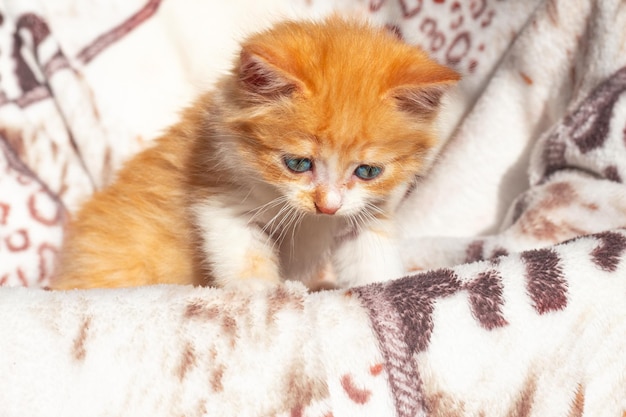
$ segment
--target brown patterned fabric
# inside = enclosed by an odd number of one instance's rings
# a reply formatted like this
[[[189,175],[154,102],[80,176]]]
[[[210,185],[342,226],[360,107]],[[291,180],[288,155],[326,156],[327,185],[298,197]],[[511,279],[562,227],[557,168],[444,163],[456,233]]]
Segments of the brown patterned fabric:
[[[561,264],[580,258],[579,265],[593,264],[607,272],[613,273],[624,266],[625,230],[600,233],[585,239],[579,238],[553,248],[524,251],[518,255],[504,258],[498,265],[482,263],[474,267],[480,271],[474,274],[460,267],[459,271],[444,269],[426,272],[394,281],[352,289],[351,293],[357,294],[369,312],[373,328],[377,334],[395,401],[395,408],[398,416],[433,415],[457,415],[453,414],[438,414],[439,410],[433,409],[433,398],[428,398],[423,389],[423,380],[418,362],[418,354],[429,350],[432,333],[436,326],[445,326],[446,323],[437,323],[433,316],[438,303],[454,295],[459,295],[459,303],[467,302],[477,323],[484,329],[491,332],[497,329],[512,326],[503,310],[513,298],[528,295],[537,315],[566,311],[568,307],[568,282]],[[510,294],[507,298],[503,297],[503,287],[520,278],[508,276],[505,271],[520,260],[525,267],[524,282],[526,294]],[[526,402],[524,414],[515,414],[521,405],[515,403],[513,415],[531,415],[530,409],[537,393],[532,392]],[[625,334],[617,333],[619,343],[626,346]],[[617,280],[624,280],[625,276],[621,273],[612,277]],[[594,242],[590,249],[585,240]],[[563,253],[567,254],[568,261],[563,260]]]
[[[160,0],[151,0],[142,5],[138,4],[138,10],[129,16],[121,16],[116,25],[102,30],[95,39],[83,38],[80,50],[70,54],[52,32],[48,19],[35,3],[22,2],[23,11],[18,6],[8,11],[0,11],[0,36],[9,48],[0,54],[2,65],[0,84],[0,170],[3,174],[0,178],[0,250],[3,260],[0,264],[0,285],[45,286],[50,278],[62,237],[63,224],[68,214],[68,206],[72,207],[98,184],[102,184],[111,173],[111,147],[105,144],[103,156],[95,156],[99,161],[94,164],[89,154],[94,151],[83,147],[71,125],[85,121],[67,119],[74,117],[74,110],[64,105],[63,100],[73,94],[84,95],[78,99],[97,113],[97,104],[80,85],[88,64],[99,55],[131,33],[158,11]]]
[[[212,415],[329,417],[334,416],[504,416],[625,415],[626,335],[626,187],[626,8],[621,0],[580,1],[556,0],[509,1],[399,0],[344,1],[200,2],[183,6],[174,1],[140,0],[97,2],[18,0],[0,4],[0,287],[0,374],[0,414],[9,416]],[[16,287],[45,287],[52,272],[67,218],[85,198],[108,182],[123,161],[144,147],[195,93],[195,88],[226,68],[232,49],[216,42],[261,25],[255,14],[271,3],[275,12],[296,8],[307,17],[337,9],[340,13],[367,16],[462,72],[465,79],[444,110],[443,137],[449,137],[428,175],[418,180],[400,216],[401,248],[408,272],[406,278],[346,290],[311,293],[295,282],[249,295],[220,289],[160,286],[133,289],[58,292]],[[225,67],[208,65],[221,54]],[[244,28],[226,26],[232,15]],[[255,26],[244,19],[255,15]]]

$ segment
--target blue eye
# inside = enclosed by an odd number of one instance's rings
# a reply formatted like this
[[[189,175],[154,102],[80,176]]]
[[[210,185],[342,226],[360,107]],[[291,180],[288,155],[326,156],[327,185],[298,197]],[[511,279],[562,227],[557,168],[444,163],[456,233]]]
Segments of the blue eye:
[[[380,167],[368,165],[361,165],[356,168],[354,173],[357,177],[366,180],[370,180],[375,178],[379,176],[382,172],[382,168]]]
[[[295,172],[300,173],[308,171],[312,169],[312,160],[308,158],[298,158],[284,157],[284,161],[286,165],[291,171]]]

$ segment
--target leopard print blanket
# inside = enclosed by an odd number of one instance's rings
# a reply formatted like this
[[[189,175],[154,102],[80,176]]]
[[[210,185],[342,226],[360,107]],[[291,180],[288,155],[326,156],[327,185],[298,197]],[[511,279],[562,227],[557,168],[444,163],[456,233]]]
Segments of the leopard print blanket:
[[[430,271],[394,281],[347,290],[311,294],[299,283],[289,283],[263,293],[245,293],[203,288],[163,286],[136,289],[76,291],[70,293],[11,288],[0,291],[0,314],[14,319],[0,321],[1,380],[0,403],[5,416],[317,416],[622,416],[626,408],[626,305],[623,301],[626,290],[626,232],[617,230],[581,238],[548,248],[531,250],[481,262]]]
[[[365,14],[467,75],[446,111],[447,141],[431,171],[405,203],[401,216],[407,277],[348,289],[310,293],[297,282],[255,292],[172,286],[62,292],[45,291],[68,211],[107,180],[121,162],[143,146],[144,139],[170,122],[175,108],[189,98],[161,90],[164,100],[155,100],[148,86],[171,84],[191,93],[197,72],[210,73],[210,65],[189,56],[206,56],[203,42],[195,42],[186,56],[163,36],[164,30],[181,43],[208,26],[196,8],[175,8],[166,1],[142,0],[81,6],[69,0],[48,4],[35,0],[18,0],[0,4],[0,284],[0,404],[1,416],[283,416],[287,417],[394,416],[626,416],[626,174],[626,5],[620,0],[579,1],[574,8],[568,0],[433,2],[400,0],[271,2],[273,10],[312,16],[331,12]],[[157,62],[167,56],[172,64],[148,70],[121,65],[139,55]],[[252,2],[236,12],[258,16]],[[228,12],[207,4],[204,16]],[[126,90],[130,82],[142,93],[135,97]],[[131,110],[139,116],[130,124],[123,116]]]

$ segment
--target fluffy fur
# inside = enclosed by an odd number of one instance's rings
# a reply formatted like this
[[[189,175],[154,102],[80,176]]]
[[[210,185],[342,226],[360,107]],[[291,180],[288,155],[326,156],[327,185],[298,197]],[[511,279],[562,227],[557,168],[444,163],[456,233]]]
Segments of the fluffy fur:
[[[436,142],[434,123],[443,91],[460,78],[457,73],[430,60],[424,52],[408,45],[383,29],[334,17],[321,22],[284,22],[245,41],[232,74],[221,81],[215,91],[201,96],[153,146],[127,163],[114,183],[87,202],[69,226],[53,288],[136,286],[157,283],[213,284],[217,285],[275,283],[283,279],[296,279],[311,283],[332,269],[343,286],[368,282],[371,277],[396,277],[404,272],[394,242],[393,212],[425,166],[426,155]],[[287,166],[289,160],[304,162],[299,173]],[[360,179],[359,172],[375,176]]]

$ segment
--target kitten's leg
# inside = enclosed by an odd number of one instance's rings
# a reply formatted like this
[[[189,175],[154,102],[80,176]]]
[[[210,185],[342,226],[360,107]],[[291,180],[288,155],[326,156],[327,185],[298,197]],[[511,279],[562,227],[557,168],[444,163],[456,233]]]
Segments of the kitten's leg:
[[[202,249],[206,262],[210,267],[214,284],[221,287],[235,285],[244,285],[254,287],[259,287],[280,282],[279,262],[277,254],[267,234],[257,224],[249,224],[247,219],[236,213],[234,209],[226,207],[219,207],[209,203],[195,205],[194,212],[202,239]]]
[[[333,262],[339,286],[346,287],[360,285],[375,282],[385,281],[401,277],[405,274],[402,260],[399,252],[395,235],[395,228],[392,222],[387,220],[379,220],[375,225],[364,229],[352,236],[343,239],[333,253]]]
[[[331,290],[337,288],[337,282],[335,272],[332,263],[328,260],[319,265],[317,273],[307,282],[304,282],[310,290],[313,291]]]

